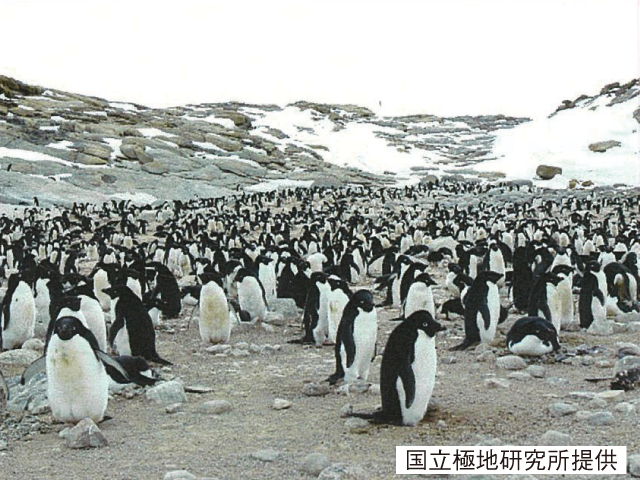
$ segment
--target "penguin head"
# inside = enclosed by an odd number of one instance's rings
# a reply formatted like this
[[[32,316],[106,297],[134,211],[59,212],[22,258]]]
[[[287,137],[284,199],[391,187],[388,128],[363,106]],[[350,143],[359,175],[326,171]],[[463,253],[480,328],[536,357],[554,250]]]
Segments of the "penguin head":
[[[421,282],[429,286],[436,285],[436,283],[432,278],[427,272],[423,272],[415,278],[414,282]]]
[[[570,266],[566,265],[557,265],[557,266],[553,268],[553,273],[561,277],[568,278],[571,273],[573,272],[574,268]]]
[[[362,289],[355,293],[352,299],[356,307],[366,312],[371,312],[374,308],[374,300],[373,296],[370,291]]]
[[[120,297],[120,296],[124,294],[125,290],[126,290],[130,289],[125,285],[119,284],[121,285],[116,285],[102,290],[103,293],[107,294],[110,298],[115,299]]]
[[[601,268],[601,266],[600,262],[593,260],[591,260],[586,263],[585,267],[586,271],[593,272],[599,272]]]
[[[494,271],[489,270],[481,272],[477,275],[477,279],[487,282],[496,283],[503,277],[503,275],[499,273]]]
[[[58,336],[61,340],[66,341],[70,340],[72,338],[77,334],[81,334],[86,328],[79,319],[75,317],[68,316],[66,317],[62,317],[56,320],[53,331],[53,334]]]
[[[422,330],[430,337],[434,337],[437,332],[446,330],[446,327],[434,320],[432,316],[428,311],[424,310],[418,310],[409,316],[405,321],[412,323],[418,330]]]
[[[212,281],[218,284],[223,289],[223,280],[221,275],[216,272],[206,271],[201,274],[198,277],[203,286],[204,285]]]
[[[456,263],[449,263],[448,266],[448,270],[451,272],[456,273],[460,273],[462,270],[460,266]]]

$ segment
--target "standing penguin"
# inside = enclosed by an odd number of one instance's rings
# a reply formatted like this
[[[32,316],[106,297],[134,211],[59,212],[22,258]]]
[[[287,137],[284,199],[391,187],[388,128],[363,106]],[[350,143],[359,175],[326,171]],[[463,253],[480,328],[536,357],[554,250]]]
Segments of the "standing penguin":
[[[18,274],[12,274],[9,279],[8,288],[2,303],[2,308],[0,312],[0,327],[2,330],[2,349],[12,349],[21,347],[23,343],[34,336],[36,314],[35,301],[32,291],[28,284],[23,277]]]
[[[367,381],[371,364],[375,356],[377,333],[377,312],[374,305],[373,295],[367,290],[358,290],[353,296],[345,307],[338,331],[335,346],[336,372],[328,378],[329,383],[333,385],[343,377],[346,383],[352,383],[357,380]]]
[[[560,310],[558,297],[556,293],[556,287],[562,280],[559,276],[548,272],[537,278],[532,289],[529,302],[528,313],[529,317],[542,317],[552,323],[557,331],[560,327],[560,320],[559,316]]]
[[[76,423],[85,418],[90,418],[97,423],[103,420],[108,401],[108,378],[104,364],[108,364],[120,372],[126,378],[127,374],[120,365],[99,349],[95,337],[76,317],[62,317],[56,320],[46,350],[47,394],[53,417],[58,421],[68,423]]]
[[[256,259],[255,263],[257,276],[264,288],[266,301],[269,302],[276,298],[277,290],[276,279],[275,264],[274,260],[265,255],[259,255]]]
[[[141,356],[150,361],[166,365],[172,365],[168,361],[161,358],[157,353],[155,332],[151,318],[143,303],[131,289],[124,285],[120,285],[104,290],[115,302],[113,314],[114,319],[109,332],[109,345],[120,355]]]
[[[515,249],[513,261],[513,270],[512,295],[515,308],[521,312],[527,311],[530,293],[533,286],[533,276],[531,263],[530,259],[532,246],[528,247],[520,246]]]
[[[574,321],[574,309],[575,311],[573,296],[573,267],[564,264],[560,264],[552,268],[552,273],[558,276],[561,280],[557,285],[555,293],[556,298],[552,304],[558,305],[559,311],[557,315],[560,319],[557,327],[558,333],[562,327],[565,329]]]
[[[599,263],[595,261],[591,261],[586,264],[579,297],[579,306],[580,324],[581,328],[589,328],[594,322],[601,324],[606,321],[606,312],[607,298],[608,294],[606,277]]]
[[[357,417],[370,419],[375,423],[388,423],[415,426],[425,415],[435,384],[437,365],[437,357],[435,345],[435,335],[446,328],[434,320],[429,311],[419,310],[408,317],[395,328],[390,335],[383,354],[380,377],[380,385],[382,408],[371,415],[356,414]]]
[[[267,309],[267,304],[264,287],[258,278],[252,272],[245,268],[240,268],[235,277],[235,283],[237,286],[238,300],[241,310],[247,312],[251,320],[259,320],[263,321],[266,317]]]
[[[452,350],[463,350],[479,342],[488,344],[494,339],[501,312],[501,307],[497,282],[502,278],[501,274],[489,270],[478,273],[467,293],[464,300],[465,310],[464,316],[465,322],[465,338],[462,343],[452,348]]]
[[[328,343],[335,344],[339,326],[344,310],[352,295],[352,292],[345,281],[336,277],[330,276],[328,282],[330,289],[327,295],[327,300],[328,306],[327,310],[328,324]]]
[[[417,276],[410,285],[404,304],[404,316],[407,318],[417,311],[422,310],[428,311],[432,317],[435,317],[435,305],[433,297],[433,293],[431,287],[436,284],[428,273],[424,272]]]
[[[554,325],[545,319],[540,317],[523,317],[515,322],[508,333],[506,339],[507,348],[515,355],[526,356],[539,356],[559,350],[560,346],[558,339],[558,333]]]
[[[225,343],[229,341],[232,326],[228,303],[226,295],[222,287],[222,277],[214,273],[205,272],[199,276],[202,283],[199,300],[199,330],[201,339],[205,342],[214,344],[221,343]]]

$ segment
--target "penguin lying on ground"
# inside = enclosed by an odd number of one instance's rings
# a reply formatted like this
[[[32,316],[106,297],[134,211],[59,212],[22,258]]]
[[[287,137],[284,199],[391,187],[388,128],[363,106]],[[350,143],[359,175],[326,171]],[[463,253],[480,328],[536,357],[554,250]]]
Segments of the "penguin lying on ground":
[[[389,337],[382,359],[380,378],[380,385],[382,401],[382,408],[372,414],[354,414],[353,416],[369,419],[376,423],[387,423],[414,426],[424,417],[434,388],[437,366],[437,357],[435,345],[435,335],[446,328],[434,320],[429,311],[419,310],[408,317],[393,330]]]
[[[513,354],[523,356],[539,356],[556,351],[560,349],[557,330],[552,323],[543,318],[535,316],[521,318],[514,323],[507,335],[506,340],[507,347]]]

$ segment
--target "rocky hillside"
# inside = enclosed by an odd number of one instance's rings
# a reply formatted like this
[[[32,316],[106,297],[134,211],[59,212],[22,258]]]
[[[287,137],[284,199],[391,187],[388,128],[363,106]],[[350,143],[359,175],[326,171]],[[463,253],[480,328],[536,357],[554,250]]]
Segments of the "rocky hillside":
[[[29,203],[36,194],[43,203],[69,203],[76,200],[101,202],[113,198],[129,198],[146,202],[163,199],[221,195],[238,189],[263,190],[289,185],[404,184],[431,173],[448,174],[475,163],[491,159],[496,132],[519,125],[528,119],[496,116],[442,118],[430,115],[381,117],[368,109],[352,105],[329,105],[300,102],[285,106],[232,103],[191,105],[162,109],[152,109],[141,105],[122,103],[29,85],[0,75],[0,203]]]

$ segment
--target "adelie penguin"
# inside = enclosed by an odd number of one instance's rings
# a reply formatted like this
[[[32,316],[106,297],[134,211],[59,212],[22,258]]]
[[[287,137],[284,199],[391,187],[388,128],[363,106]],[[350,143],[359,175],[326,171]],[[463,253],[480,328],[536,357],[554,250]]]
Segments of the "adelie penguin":
[[[252,321],[257,320],[263,321],[266,317],[267,311],[267,303],[265,290],[261,282],[252,272],[242,267],[236,274],[234,283],[237,285],[238,300],[241,310],[247,312],[249,317]]]
[[[437,357],[435,343],[435,337],[438,332],[445,330],[444,326],[434,320],[431,314],[424,310],[418,310],[408,317],[393,330],[389,337],[382,359],[380,381],[382,408],[372,414],[354,414],[353,416],[370,419],[375,423],[387,423],[411,426],[417,425],[424,417],[434,388],[437,368]]]
[[[172,365],[168,361],[160,357],[156,349],[156,336],[152,321],[142,301],[126,286],[120,285],[104,290],[115,302],[113,314],[114,319],[109,332],[109,343],[112,349],[120,355],[142,356],[147,360],[165,365]]]
[[[606,320],[606,312],[607,298],[608,294],[606,277],[599,263],[595,261],[591,261],[586,264],[580,292],[579,303],[580,327],[589,329],[594,323],[602,326]]]
[[[7,291],[3,300],[0,315],[0,328],[2,331],[1,340],[3,349],[12,349],[21,347],[22,344],[34,336],[36,315],[35,300],[31,289],[23,277],[18,274],[12,274],[9,279]]]
[[[534,316],[532,317],[524,317],[516,321],[511,328],[506,338],[506,346],[514,355],[538,357],[559,350],[560,346],[558,339],[558,332],[552,323],[541,317]]]
[[[465,324],[465,338],[462,343],[452,348],[452,350],[463,350],[480,342],[487,344],[492,343],[500,319],[501,311],[499,292],[497,283],[503,276],[497,272],[483,271],[476,276],[465,297],[465,310],[464,314]]]
[[[358,380],[367,381],[371,364],[375,356],[377,335],[377,313],[371,292],[364,290],[360,290],[354,294],[345,307],[338,331],[335,346],[336,372],[328,378],[329,383],[333,385],[343,378],[346,383],[352,383]]]
[[[232,327],[231,316],[226,295],[222,287],[223,282],[220,275],[213,273],[205,272],[199,276],[202,283],[199,300],[199,331],[201,339],[205,342],[215,344],[228,342],[230,337]]]

